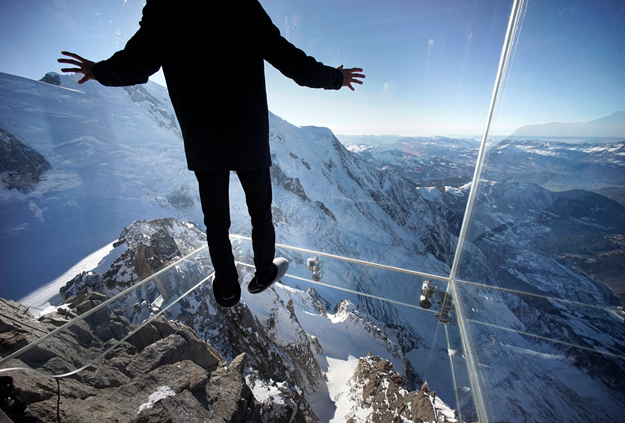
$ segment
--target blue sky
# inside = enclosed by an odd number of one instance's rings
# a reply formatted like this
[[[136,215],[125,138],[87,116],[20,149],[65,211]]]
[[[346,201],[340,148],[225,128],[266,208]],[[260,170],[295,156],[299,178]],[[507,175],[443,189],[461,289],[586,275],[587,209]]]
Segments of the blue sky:
[[[513,0],[388,0],[382,1],[260,0],[285,37],[312,56],[331,66],[363,67],[368,79],[354,92],[344,89],[337,92],[301,88],[268,66],[267,79],[270,110],[296,125],[328,126],[336,133],[352,134],[451,135],[481,135],[483,131],[511,6]],[[591,121],[625,108],[625,5],[623,1],[551,0],[529,0],[491,134],[510,134],[519,126],[537,123]],[[138,27],[144,0],[0,0],[0,71],[35,79],[61,68],[56,62],[61,50],[73,51],[95,61],[105,59],[122,47]],[[156,75],[153,80],[163,83],[162,76]],[[198,83],[210,83],[199,78]]]

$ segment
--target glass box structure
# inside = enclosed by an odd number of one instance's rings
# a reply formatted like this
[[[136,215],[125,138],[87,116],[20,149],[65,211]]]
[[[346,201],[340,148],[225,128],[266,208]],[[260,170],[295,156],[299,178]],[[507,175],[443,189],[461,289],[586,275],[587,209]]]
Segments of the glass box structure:
[[[368,84],[379,84],[375,92],[366,90],[358,100],[301,93],[268,68],[269,107],[281,118],[271,115],[272,171],[279,254],[292,263],[283,285],[304,291],[313,288],[331,308],[348,300],[371,318],[406,335],[398,344],[409,368],[455,410],[459,422],[616,421],[625,411],[625,330],[622,298],[625,219],[623,198],[625,155],[625,92],[622,75],[625,10],[619,2],[515,1],[453,2],[392,2],[374,6],[343,2],[329,10],[316,2],[293,3],[278,0],[261,2],[285,37],[327,64],[364,67]],[[138,220],[174,217],[183,222],[200,222],[202,217],[191,172],[186,173],[179,133],[163,87],[117,89],[117,93],[90,83],[61,90],[50,73],[39,87],[6,74],[0,82],[1,122],[5,143],[12,137],[33,145],[52,163],[47,176],[20,191],[5,181],[2,238],[5,296],[36,308],[28,294],[56,277],[56,290],[80,272],[57,278],[64,270],[118,237],[123,228]],[[58,373],[36,351],[73,341],[80,326],[102,324],[96,317],[104,310],[123,309],[136,328],[118,338],[119,343],[157,316],[179,317],[186,301],[210,296],[211,264],[205,247],[195,245],[140,281],[108,290],[109,299],[23,349],[1,359],[4,370],[20,363],[52,377],[65,377],[91,365],[118,345],[113,341]],[[240,186],[232,175],[232,241],[243,282],[253,271],[249,223]],[[388,133],[405,133],[403,115],[413,115],[419,126],[428,126],[421,114],[434,121],[427,137],[396,137],[393,144],[380,141],[381,137],[335,136],[328,129],[288,124],[329,126],[354,134],[380,133],[374,122],[383,122]],[[587,123],[530,125],[527,119],[544,114],[550,121],[577,122],[587,106],[604,118]],[[165,139],[142,137],[144,117],[149,115]],[[130,15],[122,6],[120,15],[109,17],[113,26],[140,19],[138,7]],[[128,308],[140,299],[158,303],[149,314],[135,314]],[[368,347],[352,337],[349,350],[366,356]],[[137,113],[128,115],[122,99],[131,96]],[[350,37],[331,28],[342,23],[353,29]],[[35,187],[45,181],[58,187],[44,192]],[[337,113],[359,115],[344,125]],[[85,271],[95,269],[100,259],[117,247],[112,245]],[[323,324],[309,334],[324,340]],[[453,137],[472,129],[480,137]],[[107,16],[99,29],[108,38]],[[430,153],[433,144],[446,149],[444,153]],[[144,154],[150,161],[128,160]]]

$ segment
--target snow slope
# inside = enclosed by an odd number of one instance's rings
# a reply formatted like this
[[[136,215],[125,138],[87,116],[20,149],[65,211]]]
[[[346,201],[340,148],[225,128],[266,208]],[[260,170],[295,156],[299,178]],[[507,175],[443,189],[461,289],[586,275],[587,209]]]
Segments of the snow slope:
[[[43,155],[52,167],[33,190],[25,193],[0,187],[0,200],[2,253],[0,295],[5,298],[19,299],[38,287],[56,279],[85,257],[114,241],[121,230],[133,220],[169,216],[202,221],[198,206],[185,208],[175,201],[176,196],[188,197],[188,203],[193,204],[198,201],[193,187],[194,177],[186,168],[181,139],[173,117],[173,110],[164,88],[152,83],[146,87],[109,88],[93,83],[78,86],[73,77],[61,76],[62,86],[57,86],[0,73],[0,127]]]

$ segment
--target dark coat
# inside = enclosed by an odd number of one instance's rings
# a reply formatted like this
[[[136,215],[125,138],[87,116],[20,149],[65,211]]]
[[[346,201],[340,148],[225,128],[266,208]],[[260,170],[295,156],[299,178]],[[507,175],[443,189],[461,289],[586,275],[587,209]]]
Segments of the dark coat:
[[[170,95],[183,135],[187,160],[189,169],[199,171],[224,170],[249,170],[270,167],[268,108],[265,88],[264,59],[299,85],[315,88],[340,89],[344,80],[341,72],[317,61],[285,40],[257,0],[194,1],[188,0],[147,0],[139,30],[127,43],[124,49],[116,53],[110,58],[93,66],[93,74],[99,82],[108,86],[124,86],[143,83],[162,66]]]

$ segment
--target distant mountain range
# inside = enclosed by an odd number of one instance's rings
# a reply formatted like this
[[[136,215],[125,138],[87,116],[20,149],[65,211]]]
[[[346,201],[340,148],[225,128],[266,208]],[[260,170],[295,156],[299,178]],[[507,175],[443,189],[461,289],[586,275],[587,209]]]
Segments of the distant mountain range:
[[[531,137],[550,137],[575,138],[608,138],[625,140],[625,111],[619,111],[610,115],[590,122],[580,123],[568,123],[558,122],[543,124],[527,125],[517,129],[510,137],[515,138],[522,137],[526,138]]]

